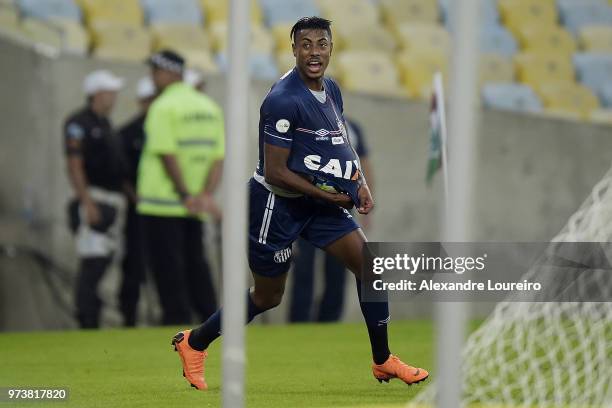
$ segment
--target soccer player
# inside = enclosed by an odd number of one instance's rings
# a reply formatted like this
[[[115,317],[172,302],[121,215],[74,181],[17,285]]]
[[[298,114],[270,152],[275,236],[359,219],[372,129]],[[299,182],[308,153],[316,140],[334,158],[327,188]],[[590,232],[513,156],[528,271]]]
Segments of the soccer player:
[[[299,20],[290,30],[296,67],[287,73],[271,88],[260,109],[259,139],[259,162],[253,178],[249,181],[249,263],[255,285],[247,292],[248,323],[257,315],[280,304],[290,264],[292,243],[300,236],[338,258],[355,274],[361,309],[367,326],[373,357],[372,373],[380,382],[398,378],[408,384],[418,383],[429,377],[426,370],[409,366],[390,353],[387,338],[387,325],[390,318],[386,295],[384,303],[362,301],[361,278],[365,264],[361,252],[367,239],[348,211],[355,205],[359,213],[366,214],[372,210],[374,203],[365,179],[360,170],[358,158],[348,140],[343,113],[342,97],[336,82],[323,76],[333,51],[331,21],[316,17],[307,17]],[[204,364],[209,344],[220,336],[222,310],[218,311],[199,327],[177,333],[171,341],[180,356],[185,377],[196,389],[205,389]]]

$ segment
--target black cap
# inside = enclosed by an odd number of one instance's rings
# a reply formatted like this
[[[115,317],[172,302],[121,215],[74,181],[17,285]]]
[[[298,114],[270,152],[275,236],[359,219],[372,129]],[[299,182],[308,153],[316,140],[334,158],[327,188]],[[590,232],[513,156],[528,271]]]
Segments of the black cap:
[[[169,50],[161,50],[150,57],[147,61],[148,64],[153,67],[170,71],[177,73],[183,73],[185,66],[185,59],[177,53],[173,51]]]

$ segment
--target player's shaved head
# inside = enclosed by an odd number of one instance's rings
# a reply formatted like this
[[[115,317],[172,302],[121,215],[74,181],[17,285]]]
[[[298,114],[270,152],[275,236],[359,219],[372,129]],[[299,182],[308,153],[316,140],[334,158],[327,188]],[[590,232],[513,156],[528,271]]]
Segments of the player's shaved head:
[[[296,41],[296,37],[299,32],[303,30],[323,30],[327,32],[331,41],[332,36],[331,27],[331,21],[320,17],[312,16],[314,17],[304,17],[298,20],[294,25],[291,30],[290,36],[292,41]]]

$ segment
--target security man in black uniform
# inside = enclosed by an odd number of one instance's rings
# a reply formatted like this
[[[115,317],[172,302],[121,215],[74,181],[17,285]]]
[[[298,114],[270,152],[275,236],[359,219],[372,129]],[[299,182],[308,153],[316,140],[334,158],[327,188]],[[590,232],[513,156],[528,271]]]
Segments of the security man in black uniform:
[[[130,327],[136,326],[137,309],[140,293],[140,286],[144,279],[146,267],[144,241],[140,215],[136,212],[137,196],[129,194],[124,234],[125,242],[125,252],[122,264],[123,277],[119,297],[120,310],[124,318],[124,325]],[[137,115],[121,128],[119,132],[123,154],[126,160],[127,168],[127,177],[131,186],[136,186],[139,161],[145,141],[144,123],[149,107],[155,98],[157,92],[151,77],[144,77],[139,80],[137,87],[137,97],[139,108]]]
[[[82,328],[98,328],[101,303],[97,293],[98,284],[115,255],[120,255],[122,248],[120,228],[124,217],[125,201],[122,191],[124,184],[124,172],[119,145],[109,120],[109,116],[115,104],[117,93],[123,86],[123,80],[105,69],[90,73],[85,79],[83,85],[87,101],[86,106],[68,117],[64,125],[64,140],[68,174],[76,197],[69,206],[70,223],[76,238],[77,253],[80,259],[75,296],[78,322]]]

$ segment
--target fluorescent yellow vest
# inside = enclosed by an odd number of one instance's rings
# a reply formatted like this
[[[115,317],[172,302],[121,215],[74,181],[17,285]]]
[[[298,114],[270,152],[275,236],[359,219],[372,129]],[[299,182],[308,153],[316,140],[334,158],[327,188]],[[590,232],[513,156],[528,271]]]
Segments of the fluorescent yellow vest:
[[[166,172],[161,159],[161,154],[173,154],[177,159],[185,185],[189,193],[194,195],[201,192],[213,163],[224,157],[224,127],[222,110],[214,101],[183,82],[178,82],[167,87],[151,106],[145,122],[146,139],[139,165],[137,187],[139,199],[138,212],[145,215],[181,217],[189,216],[182,204],[172,181]]]

